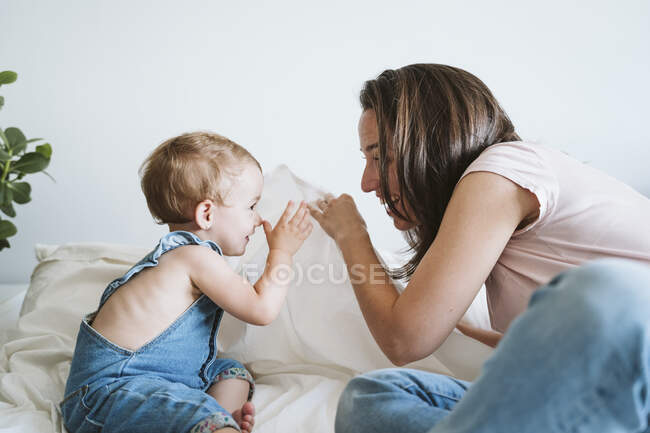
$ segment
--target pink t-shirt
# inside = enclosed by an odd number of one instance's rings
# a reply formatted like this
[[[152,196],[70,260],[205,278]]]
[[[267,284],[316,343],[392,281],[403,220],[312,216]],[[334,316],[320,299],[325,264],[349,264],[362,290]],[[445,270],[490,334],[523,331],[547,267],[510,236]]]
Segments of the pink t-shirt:
[[[460,178],[476,170],[496,173],[533,192],[540,203],[539,216],[534,222],[514,232],[485,283],[492,328],[503,333],[515,317],[524,311],[533,292],[561,272],[590,260],[607,257],[626,258],[650,264],[650,200],[625,184],[552,148],[541,145],[522,142],[509,142],[491,145],[474,160]]]

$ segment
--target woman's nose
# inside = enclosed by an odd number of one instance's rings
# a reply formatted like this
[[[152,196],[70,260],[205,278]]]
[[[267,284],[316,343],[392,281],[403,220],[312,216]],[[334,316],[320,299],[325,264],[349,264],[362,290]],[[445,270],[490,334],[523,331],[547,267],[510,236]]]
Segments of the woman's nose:
[[[376,165],[367,163],[364,169],[361,180],[361,187],[362,191],[367,192],[371,192],[377,190],[379,186],[379,178],[377,170]]]

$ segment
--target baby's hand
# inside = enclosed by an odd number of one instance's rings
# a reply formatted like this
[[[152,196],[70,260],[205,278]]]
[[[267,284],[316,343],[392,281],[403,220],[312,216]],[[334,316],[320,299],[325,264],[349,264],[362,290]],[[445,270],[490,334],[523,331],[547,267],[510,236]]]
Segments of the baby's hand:
[[[289,201],[286,208],[275,227],[272,229],[271,224],[267,221],[262,222],[270,250],[276,249],[281,250],[293,256],[297,251],[312,231],[312,227],[306,202],[302,201],[292,218],[289,217],[294,206],[291,200]]]

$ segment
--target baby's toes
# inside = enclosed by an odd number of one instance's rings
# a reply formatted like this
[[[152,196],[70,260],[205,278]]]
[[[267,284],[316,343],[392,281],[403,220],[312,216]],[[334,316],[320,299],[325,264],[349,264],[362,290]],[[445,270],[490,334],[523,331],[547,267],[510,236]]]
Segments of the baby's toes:
[[[253,403],[251,402],[247,402],[241,407],[242,414],[246,415],[250,415],[249,414],[253,416],[255,415],[255,407]]]

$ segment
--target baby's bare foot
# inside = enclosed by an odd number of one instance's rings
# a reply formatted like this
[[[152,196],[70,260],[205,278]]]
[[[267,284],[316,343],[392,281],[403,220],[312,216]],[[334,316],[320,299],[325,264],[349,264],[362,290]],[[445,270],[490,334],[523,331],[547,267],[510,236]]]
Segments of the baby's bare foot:
[[[233,412],[233,417],[240,427],[243,433],[250,433],[252,430],[254,425],[255,407],[252,402],[246,402],[242,407],[242,408]]]

